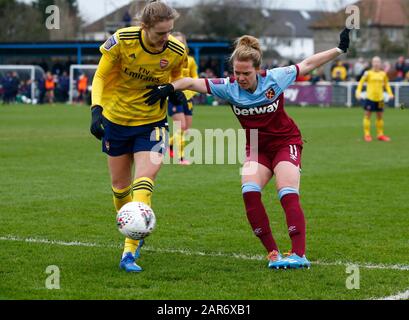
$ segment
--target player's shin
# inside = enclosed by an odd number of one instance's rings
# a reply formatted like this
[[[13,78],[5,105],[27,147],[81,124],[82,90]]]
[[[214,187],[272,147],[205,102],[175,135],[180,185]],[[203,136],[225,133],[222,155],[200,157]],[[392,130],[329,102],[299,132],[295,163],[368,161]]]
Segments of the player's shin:
[[[130,186],[124,189],[117,189],[113,187],[112,186],[114,206],[117,212],[127,203],[132,201],[132,186]]]
[[[275,241],[272,234],[270,226],[269,219],[264,206],[261,199],[261,187],[254,183],[247,183],[242,186],[243,197],[246,209],[247,218],[252,228],[254,233],[260,240],[267,251],[269,253],[275,250],[279,251]]]
[[[291,239],[292,243],[292,248],[291,252],[296,254],[301,257],[305,256],[306,246],[306,224],[304,214],[300,204],[299,193],[297,189],[288,187],[289,188],[282,188],[279,192],[279,196],[281,204],[285,212],[289,235]]]
[[[130,186],[124,189],[117,189],[113,187],[112,186],[113,194],[113,198],[116,211],[118,211],[127,203],[132,202],[133,198],[132,193],[132,186]],[[139,245],[139,241],[126,238],[125,240],[123,256],[127,255],[126,254],[126,253],[131,252],[133,256],[134,255]]]
[[[365,115],[364,118],[363,123],[364,131],[364,135],[366,136],[370,136],[371,134],[370,130],[371,128],[371,122],[370,118]]]
[[[142,202],[146,204],[150,207],[151,207],[151,197],[153,192],[154,186],[154,181],[149,178],[145,177],[144,177],[136,179],[133,183],[133,201],[138,202]]]
[[[376,121],[377,137],[380,137],[384,135],[384,120],[382,119],[377,119]]]

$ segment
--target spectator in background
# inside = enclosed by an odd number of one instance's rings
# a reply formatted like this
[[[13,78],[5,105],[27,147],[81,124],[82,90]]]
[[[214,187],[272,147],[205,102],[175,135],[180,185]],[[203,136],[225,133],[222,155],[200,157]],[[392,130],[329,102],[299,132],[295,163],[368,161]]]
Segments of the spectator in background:
[[[54,76],[50,73],[52,72],[47,72],[45,80],[45,88],[46,92],[45,97],[46,95],[46,101],[51,104],[54,103],[54,99],[55,81]]]
[[[45,76],[41,76],[37,83],[38,88],[39,92],[38,103],[40,104],[44,104],[45,94],[46,96],[45,81]]]
[[[336,82],[345,81],[347,80],[347,77],[348,73],[346,68],[343,64],[342,61],[337,61],[336,65],[333,69],[331,75],[332,80]]]
[[[32,103],[31,96],[31,80],[25,80],[21,81],[19,90],[18,94],[16,98],[16,102],[21,103]]]
[[[399,82],[404,80],[406,74],[409,70],[408,66],[405,61],[405,57],[404,56],[400,56],[398,59],[398,60],[395,65],[396,74],[396,78],[393,80]]]
[[[355,80],[359,82],[366,69],[368,65],[367,64],[361,56],[355,63],[353,67],[353,76],[355,79]]]
[[[27,81],[22,81],[21,84],[19,92],[21,95],[27,97],[25,98],[30,98],[31,96],[31,80],[25,80]]]
[[[5,76],[2,78],[1,83],[3,90],[3,104],[10,104],[12,100],[12,76],[11,72],[7,72]]]
[[[18,94],[20,84],[20,80],[18,76],[17,72],[13,71],[11,75],[11,98],[12,102],[15,102]]]
[[[77,82],[78,98],[77,102],[83,104],[85,100],[87,91],[88,91],[88,78],[83,72],[78,79]]]
[[[310,80],[313,85],[315,85],[317,82],[325,80],[325,76],[324,67],[322,67],[322,66],[318,68],[313,70],[311,74],[311,78]]]
[[[58,88],[60,92],[61,96],[61,102],[67,102],[69,97],[69,77],[67,72],[65,70],[59,79],[58,84]]]

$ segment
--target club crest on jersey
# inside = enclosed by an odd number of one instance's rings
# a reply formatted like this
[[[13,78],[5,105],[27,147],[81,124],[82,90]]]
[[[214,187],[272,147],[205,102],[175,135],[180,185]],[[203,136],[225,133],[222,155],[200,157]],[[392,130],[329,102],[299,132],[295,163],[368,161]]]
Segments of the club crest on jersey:
[[[112,49],[112,48],[118,44],[117,40],[116,39],[115,35],[113,35],[105,42],[104,47],[104,49],[108,51]]]
[[[161,69],[165,69],[169,64],[169,61],[165,59],[161,59],[160,61],[160,65]]]
[[[266,98],[270,100],[274,98],[275,97],[275,93],[274,89],[270,88],[266,93],[265,96],[266,94]]]

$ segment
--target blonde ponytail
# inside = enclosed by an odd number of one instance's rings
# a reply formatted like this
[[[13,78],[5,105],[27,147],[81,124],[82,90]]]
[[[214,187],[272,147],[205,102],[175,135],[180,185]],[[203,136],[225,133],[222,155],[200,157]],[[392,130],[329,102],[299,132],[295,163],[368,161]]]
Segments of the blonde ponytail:
[[[239,38],[235,41],[235,49],[230,59],[231,64],[232,63],[237,60],[238,61],[252,61],[255,68],[260,68],[262,61],[262,52],[260,44],[258,39],[252,36],[246,35]]]

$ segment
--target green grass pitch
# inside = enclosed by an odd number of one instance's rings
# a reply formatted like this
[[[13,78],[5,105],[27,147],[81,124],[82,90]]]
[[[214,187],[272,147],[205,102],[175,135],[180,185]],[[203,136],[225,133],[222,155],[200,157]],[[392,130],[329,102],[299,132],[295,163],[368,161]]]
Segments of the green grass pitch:
[[[273,271],[266,268],[265,254],[257,238],[253,236],[245,216],[240,187],[239,165],[196,165],[189,167],[164,165],[157,180],[152,206],[158,218],[157,228],[148,241],[139,263],[146,270],[140,274],[125,274],[118,269],[123,238],[116,228],[106,161],[99,144],[88,132],[90,112],[86,107],[61,105],[49,106],[0,106],[0,299],[309,299],[365,299],[389,296],[409,289],[409,182],[409,112],[404,110],[386,110],[386,133],[392,137],[392,143],[363,142],[361,128],[363,111],[358,109],[308,107],[304,108],[288,107],[287,111],[297,122],[307,142],[303,151],[302,203],[307,219],[307,234],[308,258],[314,263],[310,270],[288,271]],[[207,128],[239,128],[238,122],[227,107],[195,107],[194,127],[203,130]],[[270,217],[273,232],[282,251],[290,249],[284,216],[272,183],[265,191],[263,196]],[[60,269],[60,290],[48,290],[45,285],[47,277],[46,268],[54,264]],[[359,265],[360,290],[348,290],[346,286],[348,264]]]

